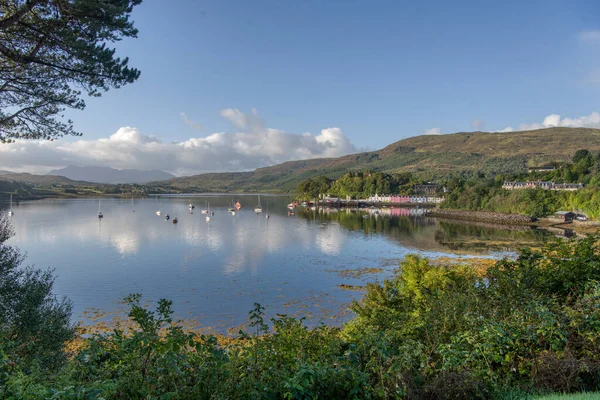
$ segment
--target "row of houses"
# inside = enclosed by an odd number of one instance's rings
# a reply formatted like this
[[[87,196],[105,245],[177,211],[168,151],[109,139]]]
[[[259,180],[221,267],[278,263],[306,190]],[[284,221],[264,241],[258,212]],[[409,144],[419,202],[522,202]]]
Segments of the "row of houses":
[[[536,166],[528,168],[528,173],[539,172],[551,172],[555,170],[556,168],[552,166]]]
[[[444,201],[445,199],[444,197],[430,196],[414,195],[416,196],[398,195],[380,195],[376,194],[364,200],[358,200],[370,203],[383,203],[398,204],[419,203],[438,204]]]
[[[568,183],[564,183],[564,184],[545,181],[529,181],[525,182],[511,181],[507,181],[502,185],[503,189],[508,190],[535,189],[553,190],[566,191],[575,191],[583,188],[583,184],[579,183],[575,184]]]

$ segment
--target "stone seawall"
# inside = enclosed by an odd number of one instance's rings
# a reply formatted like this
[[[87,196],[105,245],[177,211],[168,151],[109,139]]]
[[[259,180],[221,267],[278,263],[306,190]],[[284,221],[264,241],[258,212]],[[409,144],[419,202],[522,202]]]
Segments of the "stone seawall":
[[[469,211],[463,210],[441,209],[437,208],[429,211],[428,215],[432,217],[473,221],[509,225],[526,225],[533,222],[532,218],[524,215],[482,211]]]

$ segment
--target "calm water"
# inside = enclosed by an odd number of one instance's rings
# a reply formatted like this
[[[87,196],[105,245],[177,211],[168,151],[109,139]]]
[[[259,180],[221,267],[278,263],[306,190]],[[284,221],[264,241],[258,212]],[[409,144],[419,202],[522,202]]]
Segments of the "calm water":
[[[16,214],[12,219],[17,235],[10,241],[28,254],[27,263],[43,268],[54,268],[56,276],[55,293],[73,300],[75,317],[82,318],[84,310],[95,307],[108,311],[118,309],[118,300],[130,293],[143,293],[144,299],[155,300],[164,297],[172,300],[178,317],[198,319],[200,325],[221,331],[247,322],[248,313],[256,302],[266,306],[268,317],[278,313],[306,316],[310,323],[339,323],[349,316],[344,305],[360,296],[360,292],[340,289],[339,284],[358,285],[388,276],[406,254],[417,252],[432,256],[470,255],[492,257],[506,255],[523,245],[539,243],[547,237],[543,232],[532,230],[508,230],[439,221],[421,216],[405,215],[410,211],[390,210],[363,212],[297,210],[296,216],[288,216],[286,206],[290,199],[278,196],[261,196],[263,211],[269,207],[270,219],[252,212],[257,203],[257,196],[215,196],[206,196],[133,200],[103,199],[100,206],[105,218],[97,219],[98,199],[23,202],[12,206]],[[370,268],[382,268],[382,273],[350,277],[342,271]],[[207,200],[215,214],[208,224],[200,211]],[[226,211],[235,198],[246,206],[233,216]],[[166,213],[178,217],[179,223],[175,225],[163,218]],[[197,207],[190,215],[188,205],[191,200]],[[164,216],[155,215],[160,209]]]

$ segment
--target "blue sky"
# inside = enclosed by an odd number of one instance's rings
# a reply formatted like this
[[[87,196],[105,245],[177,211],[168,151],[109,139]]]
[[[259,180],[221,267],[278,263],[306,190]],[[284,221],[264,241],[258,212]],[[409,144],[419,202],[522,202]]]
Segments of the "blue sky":
[[[322,129],[337,127],[343,136],[340,152],[314,150],[296,154],[285,154],[263,160],[262,165],[292,158],[335,155],[366,148],[377,149],[403,138],[426,133],[447,133],[480,129],[492,131],[542,126],[545,118],[554,113],[583,125],[595,126],[594,112],[600,111],[600,3],[595,1],[410,1],[358,0],[156,1],[147,0],[132,13],[140,36],[118,44],[118,54],[130,57],[130,64],[142,70],[140,81],[95,99],[89,99],[86,110],[67,113],[88,142],[110,137],[122,127],[135,128],[136,140],[184,143],[192,138],[205,139],[216,133],[232,135],[271,128],[281,133],[319,135]],[[236,163],[234,151],[220,168],[230,170],[260,166],[260,156],[250,163]],[[206,165],[177,165],[160,167],[182,174],[210,170]],[[239,110],[247,120],[259,119],[259,123],[239,123],[222,115],[225,109]],[[117,167],[132,166],[115,160],[106,164]],[[316,137],[310,146],[324,142]],[[67,144],[76,139],[64,138]]]

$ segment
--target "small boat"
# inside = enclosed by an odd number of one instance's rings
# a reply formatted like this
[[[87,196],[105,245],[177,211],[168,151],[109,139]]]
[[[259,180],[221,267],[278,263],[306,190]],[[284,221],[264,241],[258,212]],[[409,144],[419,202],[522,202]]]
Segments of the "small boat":
[[[98,218],[101,219],[103,218],[103,215],[101,211],[100,210],[100,204],[101,200],[99,200],[98,209]]]
[[[228,207],[228,212],[235,212],[236,208],[233,206],[233,202],[232,200],[230,207]]]
[[[165,218],[166,222],[167,221],[171,218],[170,217],[167,213],[164,218]]]
[[[192,210],[195,208],[194,204],[190,202],[188,207],[191,211]]]
[[[267,219],[271,218],[270,217],[268,210],[268,201],[267,203],[267,210],[265,218]]]
[[[260,200],[260,195],[258,195],[258,204],[257,206],[254,210],[254,212],[258,214],[262,213],[262,208]]]
[[[243,206],[238,200],[235,204],[235,209],[238,210],[242,208]]]
[[[295,212],[293,211],[288,211],[288,216],[294,216],[295,214]]]
[[[208,208],[204,208],[206,209],[201,210],[201,214],[208,214]],[[208,202],[206,202],[206,204],[207,206]]]
[[[214,212],[210,211],[210,206],[208,202],[207,203],[207,213],[206,213],[207,215],[205,219],[206,219],[206,222],[210,222],[211,218],[210,215],[214,215]]]
[[[173,224],[177,224],[178,222],[178,218],[176,217],[174,217],[172,221]]]
[[[156,210],[156,215],[159,216],[162,214],[160,210],[158,210],[157,212]]]
[[[287,208],[292,209],[296,208],[295,207],[295,204],[293,203],[291,203],[287,205]]]
[[[8,212],[8,216],[14,216],[14,212],[12,208],[12,192],[10,195],[10,207]]]

